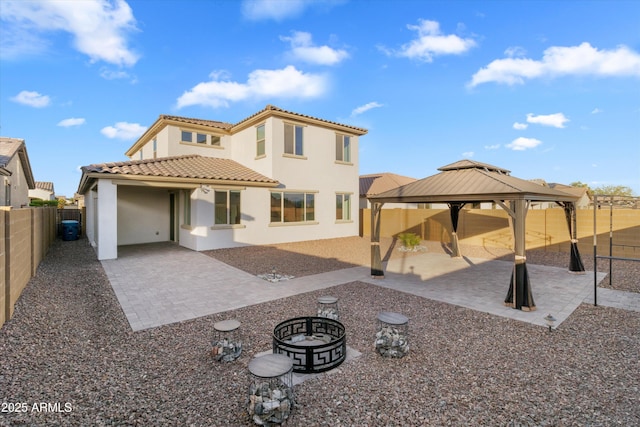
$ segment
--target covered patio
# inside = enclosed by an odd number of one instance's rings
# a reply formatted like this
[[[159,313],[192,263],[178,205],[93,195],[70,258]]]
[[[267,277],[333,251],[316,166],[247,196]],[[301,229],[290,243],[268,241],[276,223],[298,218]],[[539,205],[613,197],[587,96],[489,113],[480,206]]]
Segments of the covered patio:
[[[571,252],[568,258],[569,272],[580,273],[585,271],[577,248],[575,204],[577,197],[536,183],[511,176],[509,170],[483,163],[467,160],[462,160],[439,168],[440,173],[399,187],[368,198],[371,204],[371,277],[376,278],[384,278],[379,245],[380,237],[381,210],[384,203],[446,203],[450,209],[452,226],[451,249],[453,257],[461,257],[457,233],[459,212],[466,205],[471,203],[490,202],[504,209],[508,214],[514,237],[514,260],[509,287],[503,303],[509,307],[525,311],[531,311],[536,309],[526,263],[526,215],[531,202],[545,201],[555,202],[565,209],[569,238],[571,242]]]

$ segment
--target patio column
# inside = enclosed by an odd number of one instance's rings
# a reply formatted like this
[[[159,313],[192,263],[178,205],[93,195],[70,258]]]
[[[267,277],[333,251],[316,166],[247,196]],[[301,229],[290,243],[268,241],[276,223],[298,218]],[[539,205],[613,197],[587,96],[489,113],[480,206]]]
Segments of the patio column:
[[[465,204],[458,202],[456,203],[448,203],[450,211],[452,226],[452,257],[461,257],[461,253],[459,247],[457,232],[458,221],[459,217],[459,213]]]
[[[371,274],[372,278],[384,278],[384,273],[382,265],[380,247],[380,235],[381,211],[383,203],[373,202],[371,205]]]
[[[504,302],[507,306],[525,311],[532,311],[536,309],[531,289],[526,263],[526,245],[525,240],[526,236],[525,227],[526,215],[529,203],[525,200],[516,200],[511,202],[511,209],[507,208],[504,204],[501,204],[513,219],[514,245],[515,259],[508,292]]]

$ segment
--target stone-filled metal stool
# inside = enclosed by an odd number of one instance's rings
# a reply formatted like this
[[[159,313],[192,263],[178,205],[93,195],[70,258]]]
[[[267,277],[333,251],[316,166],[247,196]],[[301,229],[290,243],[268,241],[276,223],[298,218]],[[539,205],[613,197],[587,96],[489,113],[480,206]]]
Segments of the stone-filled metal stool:
[[[212,351],[212,355],[217,361],[229,362],[238,358],[242,351],[242,343],[240,331],[240,327],[241,323],[235,319],[231,319],[217,322],[213,325],[214,329],[214,338]]]
[[[256,425],[266,425],[281,424],[288,419],[295,403],[293,391],[293,360],[284,354],[268,354],[257,357],[250,361],[248,367],[250,374],[248,413]]]
[[[408,325],[409,319],[405,316],[399,313],[389,312],[380,312],[377,316],[377,330],[376,334],[375,347],[378,353],[385,357],[402,358],[409,352],[408,329]]]
[[[323,296],[318,298],[317,303],[317,317],[322,317],[331,319],[335,320],[339,320],[338,299],[332,296]]]

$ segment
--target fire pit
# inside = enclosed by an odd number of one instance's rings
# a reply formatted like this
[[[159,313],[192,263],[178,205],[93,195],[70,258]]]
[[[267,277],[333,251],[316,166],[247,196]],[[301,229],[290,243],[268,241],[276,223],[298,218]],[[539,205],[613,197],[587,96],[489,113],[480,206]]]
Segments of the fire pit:
[[[345,328],[339,321],[322,317],[301,317],[290,319],[282,322],[275,327],[273,335],[273,353],[286,355],[293,360],[293,372],[307,374],[325,372],[338,366],[345,360],[347,350]]]

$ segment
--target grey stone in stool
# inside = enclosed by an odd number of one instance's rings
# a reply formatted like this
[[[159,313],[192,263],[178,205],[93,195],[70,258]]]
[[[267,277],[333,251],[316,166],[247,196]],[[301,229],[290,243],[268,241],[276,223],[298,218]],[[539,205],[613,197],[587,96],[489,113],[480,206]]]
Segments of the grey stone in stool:
[[[318,303],[317,312],[317,317],[322,317],[331,319],[335,320],[339,320],[338,299],[332,296],[323,296],[318,298],[317,303]]]
[[[257,357],[250,361],[248,368],[250,376],[248,411],[249,415],[257,425],[264,425],[281,424],[288,419],[295,402],[293,391],[293,359],[281,354],[269,354]]]
[[[218,361],[230,362],[238,358],[242,351],[242,343],[239,329],[241,324],[237,319],[230,319],[228,320],[216,322],[213,326],[215,335],[213,344],[212,355]]]
[[[389,312],[380,312],[377,316],[377,330],[376,334],[375,347],[378,353],[385,357],[402,358],[409,352],[408,327],[409,318],[399,313]]]

